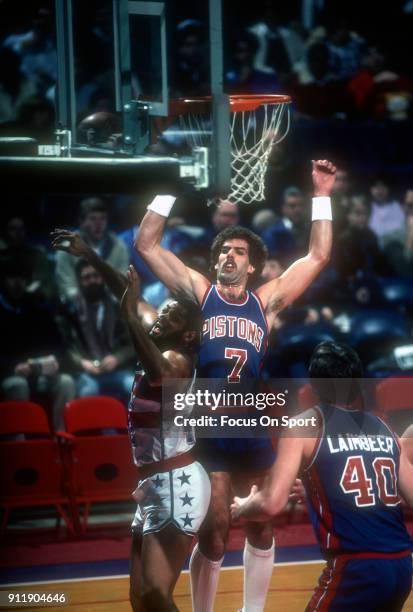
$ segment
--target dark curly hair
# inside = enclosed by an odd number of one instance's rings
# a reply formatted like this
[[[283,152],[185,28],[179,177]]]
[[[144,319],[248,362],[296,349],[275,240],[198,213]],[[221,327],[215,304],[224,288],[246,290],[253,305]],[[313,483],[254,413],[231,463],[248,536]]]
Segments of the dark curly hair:
[[[314,350],[310,362],[309,373],[312,386],[322,402],[331,403],[339,403],[350,404],[358,397],[362,395],[362,391],[360,380],[363,376],[363,367],[360,359],[357,353],[348,345],[334,341],[324,341],[317,345]]]
[[[213,272],[223,245],[227,240],[236,239],[241,239],[246,241],[249,246],[249,259],[251,264],[255,269],[253,273],[250,277],[250,281],[254,281],[259,278],[263,269],[266,260],[268,256],[268,250],[261,238],[256,234],[248,229],[238,226],[226,228],[217,235],[214,240],[211,248],[210,271]]]

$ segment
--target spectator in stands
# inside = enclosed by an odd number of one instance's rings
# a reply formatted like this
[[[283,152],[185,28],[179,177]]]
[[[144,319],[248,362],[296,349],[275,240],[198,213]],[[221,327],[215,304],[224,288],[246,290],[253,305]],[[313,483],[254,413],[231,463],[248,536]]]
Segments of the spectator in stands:
[[[305,46],[306,32],[298,22],[286,19],[279,18],[280,12],[280,5],[272,0],[266,0],[262,13],[254,24],[248,28],[248,31],[256,36],[258,41],[258,49],[255,55],[254,67],[258,70],[278,75],[279,81],[283,83],[287,82],[295,65],[301,61],[305,55]]]
[[[7,258],[20,260],[23,264],[29,276],[29,284],[26,290],[31,293],[34,293],[47,300],[53,299],[56,293],[56,290],[53,277],[53,269],[51,264],[44,249],[38,246],[31,245],[28,240],[25,222],[20,216],[13,216],[8,219],[5,227],[4,238],[0,242],[0,259]]]
[[[334,219],[333,221],[335,233],[339,232],[345,227],[347,220],[347,216],[352,187],[352,180],[349,171],[343,166],[337,168],[336,182],[332,191],[332,195],[334,206]]]
[[[351,94],[358,113],[362,116],[378,119],[390,118],[401,119],[406,118],[411,112],[411,103],[413,91],[413,81],[410,77],[400,74],[390,67],[389,62],[382,50],[375,46],[371,46],[366,49],[362,59],[362,68],[348,84],[348,89]]]
[[[335,263],[339,276],[339,282],[346,284],[360,272],[378,275],[386,275],[391,273],[391,269],[387,264],[384,256],[380,249],[376,235],[368,226],[368,222],[370,214],[370,207],[366,196],[361,195],[351,197],[347,214],[347,227],[337,236],[335,244]]]
[[[306,60],[297,71],[297,81],[291,85],[290,91],[297,110],[303,116],[315,118],[326,118],[339,116],[344,118],[352,113],[352,100],[343,81],[340,81],[332,71],[331,58],[328,46],[324,41],[319,41],[310,45],[307,50]]]
[[[405,214],[405,224],[402,229],[386,236],[384,240],[384,251],[389,263],[395,271],[397,275],[405,277],[413,277],[413,189],[406,189],[403,200],[403,206]]]
[[[264,231],[269,227],[276,223],[277,219],[277,215],[273,210],[268,208],[264,208],[256,212],[253,216],[251,222],[251,227],[254,232],[261,236]]]
[[[386,179],[378,176],[370,185],[371,203],[371,212],[369,222],[369,227],[376,235],[379,240],[381,247],[385,236],[396,231],[403,229],[405,222],[405,215],[402,207],[398,201],[391,199],[389,185]]]
[[[262,233],[262,237],[269,251],[281,260],[283,267],[306,251],[306,246],[308,242],[309,229],[309,225],[304,196],[301,190],[295,186],[290,186],[284,190],[282,197],[281,211],[281,215],[279,220]]]
[[[345,20],[341,20],[337,23],[336,21],[329,33],[328,42],[329,53],[330,52],[332,70],[339,80],[346,81],[357,73],[360,67],[361,61],[362,48],[364,42],[360,35],[350,29]]]
[[[254,59],[259,47],[257,39],[253,34],[244,31],[234,36],[230,45],[229,54],[229,69],[226,74],[226,80],[228,92],[232,94],[248,94],[281,93],[281,87],[277,75],[275,71],[269,72],[254,67]]]
[[[15,119],[0,124],[0,137],[28,137],[36,139],[41,144],[50,144],[54,143],[54,124],[55,116],[53,104],[47,100],[36,96],[32,96],[24,99],[19,106]]]
[[[212,224],[214,229],[215,235],[226,228],[235,226],[239,224],[240,220],[239,208],[237,204],[229,200],[221,200],[212,215]]]
[[[88,261],[76,259],[75,269],[79,289],[75,298],[63,307],[60,322],[65,339],[68,367],[76,378],[77,392],[80,397],[103,394],[112,394],[124,399],[128,396],[133,380],[132,367],[134,352],[127,330],[120,316],[119,304],[106,289],[101,275]]]
[[[102,257],[118,270],[126,273],[128,266],[128,255],[126,246],[116,235],[108,230],[108,209],[106,204],[101,198],[91,197],[80,201],[80,233],[84,240]],[[76,258],[65,252],[59,251],[56,256],[56,276],[59,294],[63,301],[72,299],[80,292],[75,272]]]
[[[54,31],[53,24],[53,12],[44,7],[39,7],[33,23],[33,27],[27,32],[9,35],[3,42],[4,47],[10,49],[20,57],[20,73],[23,79],[30,83],[27,95],[35,95],[53,102],[54,98],[54,87],[57,77],[57,58],[55,44],[52,33]]]
[[[240,221],[239,205],[229,200],[219,200],[218,204],[212,209],[211,220],[205,231],[202,241],[203,245],[209,248],[217,234],[224,229],[239,225]]]
[[[206,51],[205,38],[206,35],[204,25],[200,21],[192,19],[188,19],[179,23],[177,27],[177,60],[176,65],[172,67],[173,73],[171,81],[172,83],[173,95],[177,97],[192,95],[198,96],[209,94],[208,85],[209,81],[208,76],[208,70],[206,61],[207,55]]]
[[[62,339],[51,313],[38,305],[38,301],[26,291],[28,284],[28,273],[25,267],[25,262],[15,258],[3,259],[1,264],[0,297],[0,333],[2,340],[0,359],[1,387],[3,398],[9,400],[30,400],[52,403],[52,423],[55,429],[63,428],[63,409],[66,403],[75,397],[75,385],[71,376],[60,371]]]

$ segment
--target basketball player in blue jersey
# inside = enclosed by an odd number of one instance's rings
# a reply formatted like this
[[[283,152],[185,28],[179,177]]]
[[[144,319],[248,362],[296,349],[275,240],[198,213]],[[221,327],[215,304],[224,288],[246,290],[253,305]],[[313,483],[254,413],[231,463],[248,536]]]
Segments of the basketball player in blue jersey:
[[[210,483],[207,474],[191,453],[196,440],[192,430],[182,428],[182,433],[169,438],[164,430],[162,415],[162,382],[169,378],[187,379],[193,376],[201,328],[202,316],[199,307],[193,303],[169,301],[159,314],[139,297],[138,275],[131,265],[126,277],[102,259],[75,233],[65,230],[54,230],[53,248],[66,250],[72,255],[84,258],[100,272],[115,296],[122,300],[122,311],[128,325],[141,366],[136,373],[128,410],[129,431],[139,482],[135,493],[138,505],[132,527],[130,601],[135,612],[158,612],[175,611],[172,593],[191,545],[193,535],[197,533],[206,515],[210,498]]]
[[[172,253],[162,248],[160,244],[166,221],[175,200],[173,196],[157,196],[150,205],[140,227],[136,248],[160,280],[176,295],[182,294],[197,301],[201,305],[205,320],[199,358],[198,376],[219,378],[235,382],[246,377],[259,377],[261,364],[265,354],[268,334],[278,313],[302,294],[324,267],[329,259],[332,245],[332,211],[329,197],[335,181],[336,167],[327,160],[312,161],[312,175],[314,190],[312,217],[313,221],[308,254],[294,263],[278,278],[262,285],[254,293],[247,289],[253,275],[259,276],[265,261],[266,249],[259,237],[242,228],[230,228],[218,234],[212,247],[212,266],[218,280],[212,286],[206,277],[186,266]],[[209,513],[199,535],[199,545],[195,546],[190,565],[194,612],[212,612],[220,569],[222,563],[229,531],[230,515],[231,486],[241,493],[247,484],[257,479],[257,470],[263,475],[273,462],[274,454],[270,440],[209,440],[209,469],[212,487],[212,495]],[[244,612],[257,612],[263,609],[273,567],[274,549],[272,526],[248,523],[246,527],[247,537],[244,553]]]
[[[401,611],[412,587],[412,543],[403,521],[399,492],[409,505],[413,507],[413,468],[396,436],[380,418],[364,410],[358,378],[362,378],[362,366],[357,354],[345,345],[332,342],[324,342],[317,346],[311,359],[310,374],[321,404],[299,416],[315,418],[317,436],[305,437],[299,427],[279,439],[277,458],[272,468],[269,480],[261,491],[253,486],[247,499],[235,498],[231,508],[233,518],[243,517],[260,521],[283,511],[297,475],[301,474],[314,527],[327,563],[306,611],[355,612],[392,612]]]

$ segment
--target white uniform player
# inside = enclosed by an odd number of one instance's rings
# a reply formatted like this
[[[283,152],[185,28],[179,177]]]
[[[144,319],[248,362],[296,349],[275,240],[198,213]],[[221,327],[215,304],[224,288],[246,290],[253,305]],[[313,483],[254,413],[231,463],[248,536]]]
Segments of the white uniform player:
[[[193,459],[191,451],[195,443],[194,429],[182,427],[171,436],[164,430],[166,419],[163,418],[162,401],[162,391],[159,387],[151,388],[147,383],[142,372],[137,372],[129,404],[129,434],[131,439],[134,462],[140,470],[143,477],[139,482],[136,492],[138,498],[143,500],[139,502],[132,526],[133,530],[142,530],[143,534],[159,531],[169,524],[175,525],[178,529],[190,535],[196,534],[207,512],[210,498],[210,483],[208,475],[200,463]]]

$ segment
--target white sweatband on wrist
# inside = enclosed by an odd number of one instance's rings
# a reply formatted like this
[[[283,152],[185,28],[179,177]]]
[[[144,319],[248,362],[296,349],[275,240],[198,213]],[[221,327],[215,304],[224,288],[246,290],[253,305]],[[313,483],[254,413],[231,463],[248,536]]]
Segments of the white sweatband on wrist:
[[[157,213],[164,217],[168,217],[173,206],[176,200],[176,197],[171,195],[157,195],[153,200],[147,207],[147,209]]]
[[[312,221],[321,220],[328,220],[332,221],[332,215],[331,198],[327,196],[318,196],[312,198]]]

